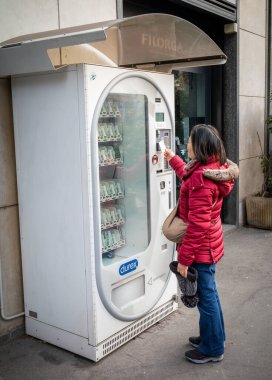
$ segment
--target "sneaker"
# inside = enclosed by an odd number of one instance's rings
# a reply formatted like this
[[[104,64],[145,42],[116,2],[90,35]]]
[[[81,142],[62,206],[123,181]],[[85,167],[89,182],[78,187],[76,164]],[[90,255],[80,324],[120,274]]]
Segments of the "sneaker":
[[[193,347],[198,348],[199,344],[200,346],[201,340],[200,336],[196,337],[189,337],[189,342]],[[224,347],[226,347],[225,341],[224,343]]]
[[[208,356],[201,353],[198,349],[193,349],[195,350],[192,350],[185,352],[185,355],[186,359],[194,363],[199,364],[203,364],[209,362],[218,362],[222,360],[223,360],[224,355],[223,354],[218,356]]]
[[[201,340],[200,336],[196,337],[189,337],[189,342],[193,347],[197,348],[199,345],[201,341]]]

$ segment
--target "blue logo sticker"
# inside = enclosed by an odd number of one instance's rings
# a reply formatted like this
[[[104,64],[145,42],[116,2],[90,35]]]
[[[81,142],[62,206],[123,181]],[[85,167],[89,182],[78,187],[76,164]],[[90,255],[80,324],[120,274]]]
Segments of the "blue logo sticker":
[[[119,267],[119,274],[122,276],[137,269],[138,265],[138,261],[139,260],[135,259],[123,264]]]
[[[96,73],[92,72],[90,74],[90,80],[95,80],[96,78]]]

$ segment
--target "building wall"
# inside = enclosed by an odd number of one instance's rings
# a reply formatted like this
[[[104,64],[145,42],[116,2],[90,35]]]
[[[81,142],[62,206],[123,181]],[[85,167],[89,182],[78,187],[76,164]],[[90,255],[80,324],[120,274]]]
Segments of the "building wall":
[[[116,0],[45,0],[26,0],[22,1],[18,0],[1,0],[0,5],[0,42],[16,37],[27,34],[69,27],[114,19],[116,18]]]
[[[3,299],[1,299],[1,312],[6,317],[23,312],[23,301],[22,278],[20,252],[17,195],[16,172],[15,166],[14,147],[13,125],[10,86],[10,81],[7,79],[0,79],[0,257],[2,280]],[[15,330],[23,325],[23,319],[22,317],[7,321],[0,317],[0,335],[9,335],[13,334]]]
[[[1,302],[1,310],[5,317],[18,314],[23,311],[23,296],[19,228],[17,191],[14,145],[10,79],[0,77],[0,261],[2,268],[3,298]],[[0,0],[0,42],[4,41],[21,35],[74,26],[87,24],[116,18],[116,0],[34,0]],[[0,343],[23,331],[24,321],[23,317],[16,318],[11,320],[4,320],[0,315]]]
[[[244,224],[246,220],[245,209],[245,200],[246,196],[260,191],[263,178],[259,158],[261,150],[258,140],[257,131],[259,134],[263,150],[264,144],[264,129],[266,74],[265,60],[266,58],[266,0],[240,0],[239,23],[239,51],[238,55],[239,63],[239,163],[240,169],[239,192],[239,223]]]

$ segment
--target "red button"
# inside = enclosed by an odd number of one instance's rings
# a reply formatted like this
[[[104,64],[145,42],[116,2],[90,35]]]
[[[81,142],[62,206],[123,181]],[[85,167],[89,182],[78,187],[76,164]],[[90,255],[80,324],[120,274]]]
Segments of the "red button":
[[[158,163],[158,155],[154,154],[152,158],[152,164],[155,165]]]

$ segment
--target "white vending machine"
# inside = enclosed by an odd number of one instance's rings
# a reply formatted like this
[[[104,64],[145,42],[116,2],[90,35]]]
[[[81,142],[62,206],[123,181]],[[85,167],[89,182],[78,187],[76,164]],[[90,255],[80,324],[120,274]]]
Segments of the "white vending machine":
[[[174,204],[175,194],[174,174],[161,152],[159,142],[163,140],[166,146],[173,148],[174,134],[174,81],[172,75],[81,64],[52,72],[12,77],[12,87],[22,257],[26,328],[26,333],[95,361],[99,360],[144,330],[177,309],[177,289],[176,278],[170,273],[169,264],[174,258],[175,253],[174,244],[165,239],[161,229],[163,221]]]

